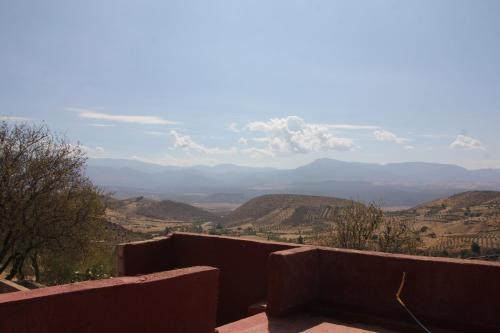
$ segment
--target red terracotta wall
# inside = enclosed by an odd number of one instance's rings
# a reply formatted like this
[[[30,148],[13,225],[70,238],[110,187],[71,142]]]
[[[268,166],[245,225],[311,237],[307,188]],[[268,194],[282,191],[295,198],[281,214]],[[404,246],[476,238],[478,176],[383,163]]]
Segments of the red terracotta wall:
[[[178,233],[165,239],[136,245],[126,245],[122,252],[123,271],[127,274],[137,274],[175,267],[186,267],[196,265],[214,266],[220,269],[218,312],[217,321],[219,325],[243,318],[252,304],[268,299],[268,312],[275,315],[285,314],[290,310],[311,306],[317,309],[331,311],[336,314],[352,312],[365,315],[385,317],[391,320],[412,321],[403,308],[396,302],[395,295],[399,287],[403,271],[408,273],[402,296],[409,308],[425,323],[451,328],[465,332],[500,332],[500,264],[494,263],[387,254],[372,252],[323,248],[299,247],[292,244],[253,241],[235,238]]]
[[[424,322],[455,329],[464,332],[500,332],[500,264],[484,262],[387,254],[349,250],[320,249],[319,294],[320,304],[338,311],[350,311],[385,316],[405,321],[409,321],[409,316],[401,306],[396,302],[395,295],[400,285],[403,272],[407,274],[401,298],[415,315]]]
[[[248,308],[253,304],[265,300],[267,295],[267,278],[268,274],[267,267],[269,254],[276,251],[292,248],[294,244],[288,244],[272,242],[264,242],[217,236],[203,236],[192,234],[177,233],[172,236],[174,247],[174,267],[186,267],[194,265],[205,265],[220,268],[218,316],[218,324],[220,325],[246,317],[248,313]]]
[[[128,333],[151,332],[194,333],[213,333],[215,328],[218,270],[211,267],[194,267],[185,269],[176,270],[137,277],[127,277],[71,284],[0,295],[0,333],[108,333],[113,332]]]
[[[273,316],[282,316],[294,311],[302,311],[309,305],[315,302],[318,298],[319,258],[319,249],[312,247],[300,247],[271,253],[269,257],[268,291],[267,306],[267,313]]]
[[[246,317],[248,313],[248,308],[255,303],[265,300],[267,295],[267,260],[270,253],[294,247],[294,244],[247,240],[239,238],[235,238],[184,233],[175,233],[169,237],[143,242],[124,244],[118,247],[119,275],[133,275],[149,273],[167,269],[200,265],[216,267],[220,270],[219,285],[219,299],[217,311],[217,323],[220,325]]]
[[[173,248],[173,243],[170,237],[159,237],[151,240],[129,243],[121,244],[117,246],[118,272],[118,276],[132,276],[164,271],[173,268],[172,258]]]
[[[267,271],[268,257],[270,253],[294,247],[293,244],[247,240],[239,238],[235,238],[184,233],[175,233],[168,237],[145,242],[130,243],[119,246],[118,251],[119,271],[121,275],[134,275],[174,268],[202,265],[216,267],[220,269],[219,290],[219,298],[217,316],[217,321],[219,325],[237,320],[247,316],[249,307],[255,303],[265,300],[267,293]]]

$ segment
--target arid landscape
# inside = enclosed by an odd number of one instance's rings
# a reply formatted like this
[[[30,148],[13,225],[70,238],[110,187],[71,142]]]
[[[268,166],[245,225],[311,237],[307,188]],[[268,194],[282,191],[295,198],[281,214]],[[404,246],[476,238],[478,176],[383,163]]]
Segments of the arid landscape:
[[[167,228],[172,230],[185,229],[187,226],[195,224],[202,224],[206,222],[217,222],[220,217],[208,211],[183,203],[175,202],[167,200],[163,201],[156,201],[142,197],[120,200],[108,197],[107,202],[106,216],[110,222],[117,224],[131,231],[152,235],[156,235],[163,234]]]
[[[109,199],[106,215],[110,221],[126,229],[143,234],[147,237],[159,236],[169,232],[182,231],[228,235],[249,238],[290,242],[302,242],[306,244],[318,244],[331,233],[333,226],[332,222],[334,214],[353,201],[339,198],[317,196],[276,194],[261,196],[250,200],[233,210],[219,210],[212,212],[188,204],[169,201],[157,201],[141,197],[122,200]],[[384,217],[390,221],[406,221],[418,234],[421,241],[419,248],[421,254],[444,256],[465,256],[473,244],[478,244],[481,254],[485,255],[500,252],[500,191],[470,191],[422,204],[410,209],[384,211]]]
[[[412,209],[389,213],[399,219],[408,219],[414,222],[416,227],[422,229],[426,247],[434,254],[451,253],[469,249],[472,243],[478,244],[482,250],[500,249],[500,192],[492,191],[476,191],[457,194],[450,197],[437,200],[417,206]]]
[[[331,238],[334,233],[334,217],[347,205],[352,204],[353,200],[368,204],[373,203],[384,211],[384,220],[407,227],[413,232],[418,243],[418,254],[428,255],[472,257],[494,254],[498,248],[500,206],[498,169],[482,169],[470,170],[457,165],[421,162],[380,164],[349,162],[323,158],[293,169],[256,168],[225,164],[210,166],[177,167],[163,166],[139,161],[107,159],[90,159],[86,173],[92,180],[115,195],[109,198],[106,213],[109,220],[130,230],[150,237],[176,231],[185,231],[227,235],[258,239],[335,246]],[[383,228],[379,224],[368,242],[376,243]]]

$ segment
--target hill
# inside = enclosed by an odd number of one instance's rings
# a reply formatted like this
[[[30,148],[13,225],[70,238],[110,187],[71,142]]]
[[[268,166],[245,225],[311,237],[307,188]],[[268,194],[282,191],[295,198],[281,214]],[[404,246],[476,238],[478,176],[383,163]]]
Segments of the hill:
[[[256,225],[296,225],[312,223],[318,220],[324,219],[334,212],[335,208],[343,206],[349,203],[349,200],[330,197],[284,194],[273,194],[260,196],[245,203],[224,217],[223,222],[228,225],[239,225],[249,223]]]
[[[454,252],[470,249],[472,242],[479,244],[482,249],[491,250],[500,248],[500,191],[468,191],[419,205],[411,209],[402,211],[388,213],[394,217],[414,220],[418,229],[425,230],[424,241],[430,250],[439,253],[443,251]]]
[[[189,222],[216,222],[219,218],[218,216],[199,208],[189,205],[190,204],[175,202],[170,200],[158,201],[147,201],[141,200],[137,208],[136,213],[143,216],[161,219],[170,219]]]
[[[458,213],[462,213],[476,211],[482,211],[490,209],[500,208],[500,191],[468,191],[453,195],[446,198],[443,198],[419,205],[412,209],[415,212],[420,215],[433,215]]]
[[[167,200],[161,201],[157,201],[140,197],[125,199],[122,200],[110,197],[106,197],[106,203],[107,207],[106,212],[106,216],[109,221],[133,232],[146,233],[152,236],[162,235],[166,229],[174,230],[189,231],[193,223],[216,222],[220,220],[219,216],[199,208],[187,204]]]
[[[150,238],[146,234],[132,231],[127,229],[120,225],[106,220],[104,222],[104,227],[109,237],[110,238],[106,240],[114,246],[121,243],[139,241],[144,240]]]
[[[218,216],[209,212],[185,203],[182,203],[169,200],[158,201],[144,198],[145,197],[139,197],[122,200],[112,199],[108,202],[108,207],[113,210],[117,211],[129,216],[136,215],[156,219],[186,222],[214,222],[219,220]]]
[[[405,221],[417,231],[422,242],[420,250],[432,255],[459,256],[472,256],[471,249],[472,244],[479,245],[482,254],[500,253],[500,192],[494,191],[467,191],[425,203],[411,209],[384,212],[389,222]],[[274,194],[261,196],[248,201],[222,219],[229,233],[250,238],[297,242],[301,241],[312,242],[330,233],[332,229],[332,216],[338,208],[352,201],[332,197],[285,194]]]

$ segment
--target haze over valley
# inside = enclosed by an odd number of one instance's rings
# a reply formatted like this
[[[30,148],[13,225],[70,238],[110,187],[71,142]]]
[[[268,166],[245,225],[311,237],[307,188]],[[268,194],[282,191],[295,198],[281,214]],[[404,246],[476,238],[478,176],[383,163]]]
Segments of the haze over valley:
[[[155,199],[169,199],[225,211],[233,209],[244,202],[254,197],[266,194],[280,193],[328,196],[365,201],[379,201],[386,207],[411,207],[429,201],[461,192],[472,190],[500,190],[500,169],[488,169],[470,170],[454,165],[415,162],[383,164],[346,162],[324,158],[306,165],[292,169],[245,167],[227,164],[212,166],[195,166],[189,167],[165,166],[130,160],[106,159],[89,159],[86,173],[96,183],[119,198],[139,196]]]

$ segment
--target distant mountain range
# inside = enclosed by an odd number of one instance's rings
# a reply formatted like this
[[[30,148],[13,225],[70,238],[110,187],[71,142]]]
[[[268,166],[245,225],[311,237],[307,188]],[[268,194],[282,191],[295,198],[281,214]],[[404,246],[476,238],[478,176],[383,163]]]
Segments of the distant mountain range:
[[[225,164],[214,166],[196,166],[188,167],[164,166],[131,160],[107,159],[89,159],[86,174],[98,185],[120,197],[144,196],[150,198],[176,200],[189,203],[210,202],[220,202],[241,203],[260,195],[278,193],[331,196],[366,201],[376,200],[382,201],[385,206],[413,206],[423,202],[469,190],[500,190],[500,169],[469,170],[455,165],[417,162],[381,164],[350,162],[328,159],[319,159],[307,165],[292,169],[257,168]]]

